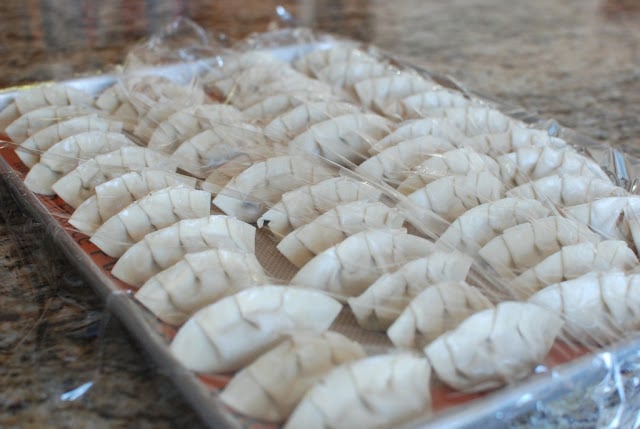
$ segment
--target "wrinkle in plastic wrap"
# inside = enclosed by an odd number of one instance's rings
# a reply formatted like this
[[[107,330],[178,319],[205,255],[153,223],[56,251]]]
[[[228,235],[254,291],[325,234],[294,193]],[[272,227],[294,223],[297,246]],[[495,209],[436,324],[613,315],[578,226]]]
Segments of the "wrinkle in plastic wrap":
[[[640,359],[640,354],[633,350],[621,357],[613,353],[605,352],[599,353],[594,357],[592,367],[598,367],[597,372],[598,376],[589,382],[585,382],[578,377],[567,385],[572,387],[565,396],[552,401],[537,401],[533,410],[526,412],[519,416],[513,416],[512,427],[585,427],[613,428],[636,427],[640,424],[640,390],[638,374]]]

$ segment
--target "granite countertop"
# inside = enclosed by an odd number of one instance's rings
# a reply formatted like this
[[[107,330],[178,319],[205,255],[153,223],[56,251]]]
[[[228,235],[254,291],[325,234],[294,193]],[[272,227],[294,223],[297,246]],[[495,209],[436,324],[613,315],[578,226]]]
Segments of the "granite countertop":
[[[0,87],[106,70],[123,59],[129,47],[139,39],[157,31],[177,16],[188,16],[207,29],[234,39],[267,27],[274,17],[276,5],[283,5],[303,22],[328,31],[367,41],[437,72],[449,74],[473,89],[548,117],[595,139],[632,148],[640,147],[640,4],[633,0],[542,0],[535,2],[523,0],[398,0],[394,1],[324,0],[300,2],[236,1],[232,10],[226,2],[161,0],[59,2],[54,0],[30,1],[4,0],[0,6]],[[4,186],[0,184],[0,419],[0,427],[196,428],[202,425],[165,376],[154,367],[117,321],[104,312],[104,304],[44,238],[46,230],[21,211]]]

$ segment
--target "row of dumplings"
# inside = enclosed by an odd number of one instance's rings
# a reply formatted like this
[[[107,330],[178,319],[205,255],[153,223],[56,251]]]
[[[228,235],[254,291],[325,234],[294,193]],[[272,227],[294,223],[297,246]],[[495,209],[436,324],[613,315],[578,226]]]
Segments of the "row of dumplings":
[[[388,425],[429,410],[431,369],[440,381],[460,390],[483,390],[527,376],[544,359],[556,338],[589,345],[608,343],[638,325],[636,254],[638,199],[613,184],[599,166],[560,139],[528,127],[477,101],[445,88],[415,72],[397,69],[373,54],[339,44],[284,64],[267,53],[250,52],[231,56],[193,81],[178,83],[159,76],[126,76],[96,98],[65,86],[40,87],[21,94],[0,113],[0,121],[30,171],[24,181],[32,191],[59,196],[75,209],[68,221],[107,254],[118,259],[111,274],[138,289],[135,297],[164,322],[181,327],[170,347],[177,359],[198,373],[239,371],[220,397],[233,408],[255,418],[280,422],[290,417],[288,427]],[[397,352],[367,357],[365,349],[329,329],[345,303],[363,329],[386,332]],[[290,280],[256,257],[255,226],[271,231],[277,250],[298,269]]]

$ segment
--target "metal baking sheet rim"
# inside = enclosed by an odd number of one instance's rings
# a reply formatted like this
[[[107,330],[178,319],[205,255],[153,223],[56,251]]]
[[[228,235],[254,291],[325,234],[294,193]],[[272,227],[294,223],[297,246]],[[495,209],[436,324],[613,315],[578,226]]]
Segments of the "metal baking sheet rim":
[[[0,175],[21,206],[44,226],[47,233],[75,267],[105,302],[106,308],[118,317],[155,363],[161,373],[169,377],[205,424],[212,428],[241,428],[241,425],[197,378],[194,373],[179,364],[171,354],[165,340],[147,322],[140,308],[128,293],[116,289],[105,275],[79,247],[36,196],[28,190],[19,176],[2,156],[0,156]],[[445,427],[455,429],[469,428],[484,424],[493,427],[507,427],[509,423],[504,417],[516,417],[534,408],[538,401],[547,401],[564,396],[578,385],[590,384],[602,379],[610,369],[610,360],[623,361],[640,349],[640,335],[619,342],[611,346],[560,365],[513,385],[502,388],[485,396],[447,409],[434,415],[430,414],[410,420],[402,428],[438,428]],[[115,75],[106,74],[81,77],[63,81],[72,86],[96,94],[116,81]],[[0,89],[0,110],[21,90],[48,82],[40,82],[30,85]],[[441,78],[465,92],[464,88],[445,76]],[[166,67],[159,73],[171,75],[174,67]],[[582,136],[578,136],[590,147],[594,142]],[[296,47],[297,53],[312,47]],[[291,54],[290,50],[283,49],[284,55]],[[613,150],[614,155],[620,152]]]

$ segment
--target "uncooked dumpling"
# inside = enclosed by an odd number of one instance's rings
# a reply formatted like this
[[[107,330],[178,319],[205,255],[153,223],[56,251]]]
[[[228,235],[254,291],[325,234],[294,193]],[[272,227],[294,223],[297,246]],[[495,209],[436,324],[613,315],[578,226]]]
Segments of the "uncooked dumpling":
[[[342,308],[341,304],[327,295],[317,291],[277,285],[265,285],[246,289],[199,310],[178,331],[171,344],[171,350],[175,358],[187,368],[195,371],[208,373],[233,371],[243,367],[290,334],[296,331],[306,330],[319,334],[327,330]]]
[[[431,407],[430,382],[431,369],[426,359],[403,353],[373,356],[342,365],[332,371],[308,391],[287,422],[284,429],[320,429],[383,428],[394,427],[404,420],[429,412]]]
[[[313,335],[306,333],[296,333],[257,359],[235,375],[220,396],[222,401],[239,412],[257,419],[273,422],[281,422],[287,418],[304,395],[320,378],[337,366],[366,356],[362,346],[338,333],[328,331],[320,335]]]

